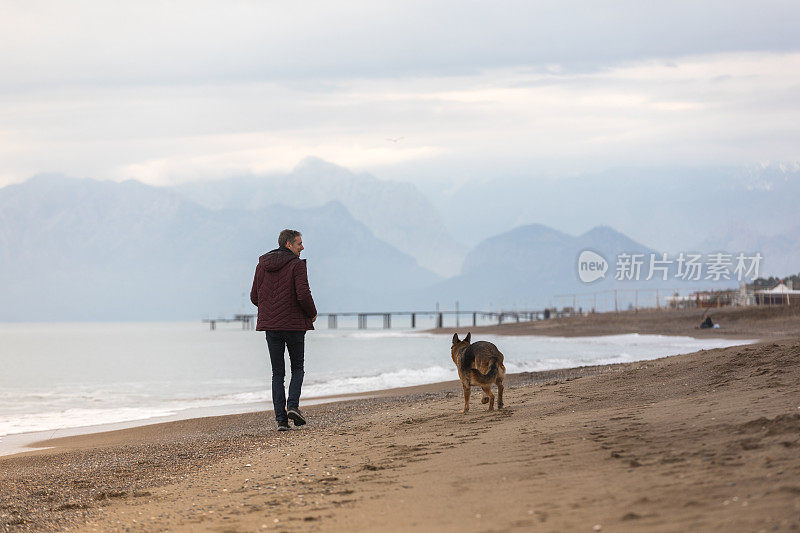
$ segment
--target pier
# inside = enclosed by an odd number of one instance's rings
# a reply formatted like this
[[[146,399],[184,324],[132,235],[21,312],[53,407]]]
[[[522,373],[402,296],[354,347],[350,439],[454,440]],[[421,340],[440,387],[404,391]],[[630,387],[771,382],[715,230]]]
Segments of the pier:
[[[230,318],[203,319],[202,322],[209,323],[211,330],[216,330],[216,323],[221,323],[240,322],[244,330],[255,329],[255,320],[257,315],[253,314],[237,314]]]
[[[392,329],[393,318],[407,317],[408,322],[402,320],[403,325],[408,324],[412,330],[417,328],[418,317],[434,318],[434,328],[443,328],[445,317],[455,318],[455,326],[477,326],[479,317],[482,321],[490,321],[494,324],[501,324],[507,322],[534,321],[556,316],[557,312],[549,313],[544,310],[537,311],[403,311],[381,312],[342,312],[318,313],[318,320],[326,316],[328,329],[338,329],[340,318],[347,318],[356,317],[356,329],[367,329],[369,323],[379,319],[383,329]],[[255,329],[257,314],[238,314],[230,318],[203,319],[203,323],[209,323],[211,330],[215,330],[218,323],[240,322],[243,329]]]

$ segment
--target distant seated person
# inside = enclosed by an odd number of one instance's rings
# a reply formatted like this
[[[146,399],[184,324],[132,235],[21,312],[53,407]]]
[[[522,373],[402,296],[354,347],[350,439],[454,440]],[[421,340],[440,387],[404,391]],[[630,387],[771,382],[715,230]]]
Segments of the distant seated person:
[[[699,327],[701,329],[715,328],[715,325],[710,317],[711,316],[706,316],[704,320],[701,323]]]

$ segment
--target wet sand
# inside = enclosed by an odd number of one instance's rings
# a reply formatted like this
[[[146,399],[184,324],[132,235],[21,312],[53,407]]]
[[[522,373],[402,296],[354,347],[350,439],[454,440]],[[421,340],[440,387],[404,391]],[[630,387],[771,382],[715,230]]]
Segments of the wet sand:
[[[536,335],[570,337],[627,334],[631,333],[688,336],[698,338],[759,339],[782,338],[800,335],[800,307],[775,306],[769,307],[696,309],[680,310],[645,310],[614,313],[600,313],[531,322],[510,323],[488,326],[433,329],[428,331],[439,333],[467,332],[499,334],[504,335]],[[708,329],[698,329],[705,312],[721,327]]]
[[[380,396],[307,407],[310,425],[284,433],[275,432],[270,413],[254,413],[180,421],[99,434],[57,439],[42,444],[56,448],[0,459],[0,531],[59,529],[87,531],[350,531],[354,530],[487,531],[796,531],[800,524],[800,334],[785,338],[649,361],[509,376],[504,410],[489,412],[474,393],[469,414],[461,416],[461,386],[454,382],[382,392]],[[785,315],[738,318],[763,323],[765,331],[780,332]],[[742,325],[743,336],[759,337]]]

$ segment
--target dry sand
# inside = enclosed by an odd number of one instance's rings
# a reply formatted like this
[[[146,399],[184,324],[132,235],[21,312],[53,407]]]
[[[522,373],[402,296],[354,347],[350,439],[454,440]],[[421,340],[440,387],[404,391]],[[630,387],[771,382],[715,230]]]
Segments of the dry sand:
[[[787,338],[636,363],[510,376],[505,410],[487,412],[474,393],[471,414],[461,416],[461,386],[455,382],[384,392],[382,396],[308,407],[309,426],[282,434],[274,431],[270,412],[191,420],[47,442],[53,449],[0,459],[0,530],[65,529],[88,531],[295,531],[410,530],[433,531],[795,531],[800,529],[800,335],[798,317],[785,310],[774,315],[738,316],[743,334],[759,337],[750,328],[791,334]]]

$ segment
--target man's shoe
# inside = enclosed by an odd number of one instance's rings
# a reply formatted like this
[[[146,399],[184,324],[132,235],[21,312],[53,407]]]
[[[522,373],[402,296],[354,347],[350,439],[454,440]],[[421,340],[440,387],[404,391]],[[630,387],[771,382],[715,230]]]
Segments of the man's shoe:
[[[289,421],[278,422],[278,431],[289,431],[290,429],[288,422]]]
[[[306,424],[306,419],[298,408],[292,408],[287,411],[287,415],[293,422],[295,426],[301,426]]]

